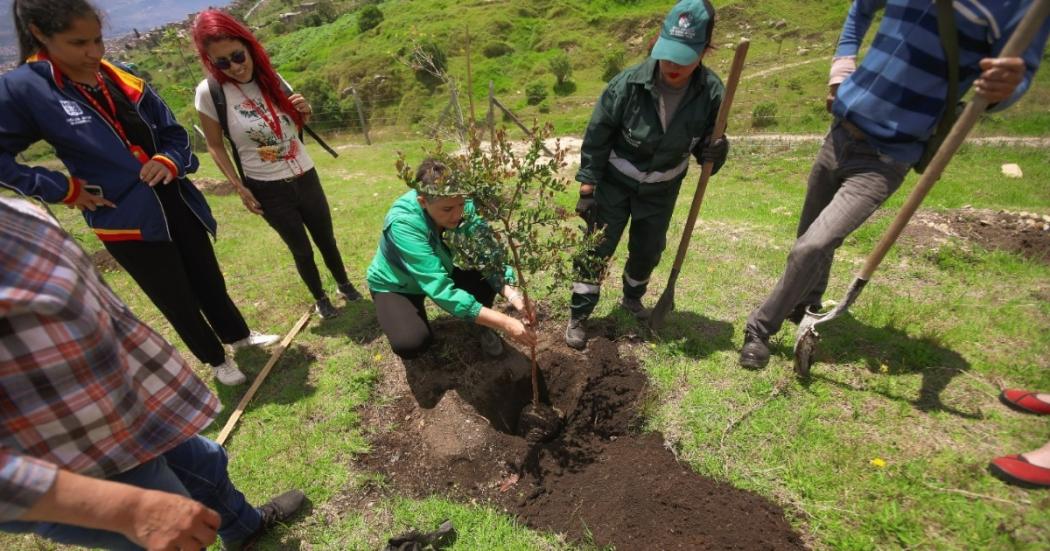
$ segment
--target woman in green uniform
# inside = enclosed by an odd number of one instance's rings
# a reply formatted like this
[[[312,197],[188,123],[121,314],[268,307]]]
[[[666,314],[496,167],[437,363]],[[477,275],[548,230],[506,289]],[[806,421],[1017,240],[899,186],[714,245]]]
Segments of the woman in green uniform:
[[[720,78],[700,62],[710,46],[715,11],[708,0],[682,0],[668,14],[647,61],[625,70],[610,81],[594,110],[583,141],[580,168],[575,179],[581,183],[577,211],[588,224],[588,231],[603,228],[603,239],[591,253],[592,259],[578,259],[576,266],[577,278],[572,287],[571,315],[565,334],[566,343],[577,350],[587,347],[584,323],[596,306],[606,266],[630,221],[627,264],[622,275],[623,291],[622,307],[641,320],[648,317],[649,311],[641,303],[649,278],[665,247],[667,230],[691,153],[700,163],[712,161],[716,172],[724,162],[729,148],[725,138],[710,139],[724,91]]]
[[[536,345],[536,336],[528,323],[491,309],[497,293],[501,294],[520,312],[526,311],[522,294],[513,286],[514,272],[506,265],[503,273],[487,277],[481,271],[457,268],[453,260],[454,251],[448,244],[463,236],[475,236],[487,224],[476,212],[472,201],[456,191],[447,167],[436,159],[426,159],[418,168],[415,176],[416,188],[398,198],[386,215],[378,249],[367,272],[367,281],[374,300],[380,327],[389,340],[393,352],[404,359],[413,359],[424,353],[433,344],[433,334],[425,312],[424,301],[428,297],[455,317],[471,321],[484,327],[481,336],[481,349],[490,356],[499,356],[503,349],[502,340],[493,330],[500,330],[513,340],[525,346]],[[499,251],[499,246],[490,246],[486,250]]]

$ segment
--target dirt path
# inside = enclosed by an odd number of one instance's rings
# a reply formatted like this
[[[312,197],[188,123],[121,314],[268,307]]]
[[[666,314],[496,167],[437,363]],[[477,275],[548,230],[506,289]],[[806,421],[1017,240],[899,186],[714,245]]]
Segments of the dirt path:
[[[829,61],[827,57],[820,57],[812,59],[776,66],[756,72],[743,75],[740,80],[747,80],[756,78],[760,78],[765,76],[796,67],[802,66],[818,62],[823,62],[828,63]]]

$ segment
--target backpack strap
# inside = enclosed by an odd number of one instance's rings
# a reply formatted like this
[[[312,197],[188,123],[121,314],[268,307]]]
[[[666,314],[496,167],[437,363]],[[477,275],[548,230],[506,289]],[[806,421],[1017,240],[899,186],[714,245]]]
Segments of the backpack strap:
[[[288,84],[284,80],[283,78],[278,75],[278,80],[279,80],[282,93],[287,97],[292,95],[292,91]],[[300,128],[298,134],[300,141],[304,141],[303,130],[304,129]],[[305,123],[303,126],[305,127]]]
[[[224,137],[230,143],[229,151],[241,181],[244,182],[244,172],[238,152],[229,132],[227,107],[225,93],[221,84],[213,76],[207,76],[207,82],[209,91]]]
[[[940,41],[945,54],[945,60],[947,72],[947,95],[944,110],[938,123],[936,130],[927,142],[921,158],[914,168],[921,175],[950,131],[959,114],[959,96],[958,92],[959,84],[959,51],[954,9],[952,0],[936,0],[938,14],[937,18]]]

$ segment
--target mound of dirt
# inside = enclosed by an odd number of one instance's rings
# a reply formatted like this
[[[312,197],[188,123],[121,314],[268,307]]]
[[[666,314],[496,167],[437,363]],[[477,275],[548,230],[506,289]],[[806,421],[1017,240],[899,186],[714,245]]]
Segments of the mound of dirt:
[[[1050,264],[1050,216],[1026,212],[995,211],[980,209],[963,209],[944,212],[923,211],[918,213],[906,229],[903,235],[920,244],[938,246],[953,237],[966,239],[988,249],[1008,251],[1030,259]]]
[[[210,178],[197,178],[192,181],[200,191],[204,193],[217,196],[236,195],[236,189],[229,181]]]
[[[529,359],[512,350],[502,360],[486,360],[472,343],[477,340],[466,323],[435,323],[435,332],[454,345],[427,359],[387,364],[381,391],[394,401],[365,412],[367,426],[377,427],[371,454],[358,459],[364,468],[384,474],[396,492],[419,497],[435,493],[459,499],[485,501],[510,513],[534,529],[563,533],[573,540],[624,549],[800,549],[804,546],[778,506],[757,495],[699,475],[677,460],[660,433],[639,431],[638,408],[646,393],[647,378],[630,355],[622,353],[616,343],[601,337],[592,340],[585,355],[564,347],[559,330],[541,336],[539,360],[544,372],[542,398],[565,414],[564,425],[555,438],[542,443],[519,437],[518,414],[531,400]]]

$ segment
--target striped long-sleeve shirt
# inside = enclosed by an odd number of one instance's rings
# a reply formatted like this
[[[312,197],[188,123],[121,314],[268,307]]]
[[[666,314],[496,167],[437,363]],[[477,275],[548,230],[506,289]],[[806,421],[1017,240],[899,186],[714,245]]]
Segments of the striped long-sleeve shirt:
[[[17,519],[50,489],[59,468],[102,479],[125,471],[164,453],[206,427],[216,417],[221,404],[169,343],[135,317],[102,281],[88,256],[55,222],[25,201],[0,198],[0,523]]]
[[[849,12],[835,54],[830,84],[841,82],[833,108],[834,114],[851,122],[865,132],[879,151],[899,161],[913,163],[918,160],[945,107],[947,80],[946,62],[938,31],[936,2],[932,0],[855,0]],[[963,95],[980,75],[979,60],[997,56],[1033,1],[1029,0],[955,0],[954,8],[959,50],[959,98]],[[1050,21],[1043,25],[1032,44],[1022,55],[1026,65],[1025,78],[1010,98],[993,106],[992,110],[1001,110],[1015,102],[1026,92],[1037,69],[1050,32]],[[884,8],[882,22],[862,63],[846,79],[842,79],[854,66],[859,48],[876,12]]]

